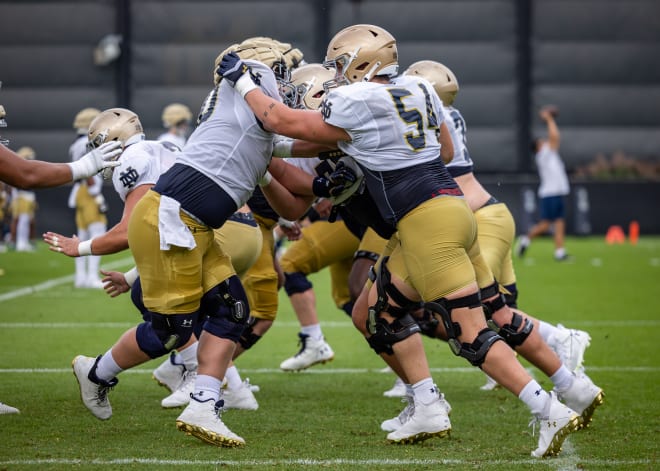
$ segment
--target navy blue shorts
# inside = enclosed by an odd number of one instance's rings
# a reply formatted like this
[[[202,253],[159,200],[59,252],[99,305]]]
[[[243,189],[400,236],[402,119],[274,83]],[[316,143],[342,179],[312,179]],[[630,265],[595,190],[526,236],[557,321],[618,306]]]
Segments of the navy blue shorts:
[[[565,213],[564,196],[552,196],[550,197],[545,197],[540,199],[540,212],[541,220],[545,220],[552,221],[559,219],[563,219],[565,217]]]

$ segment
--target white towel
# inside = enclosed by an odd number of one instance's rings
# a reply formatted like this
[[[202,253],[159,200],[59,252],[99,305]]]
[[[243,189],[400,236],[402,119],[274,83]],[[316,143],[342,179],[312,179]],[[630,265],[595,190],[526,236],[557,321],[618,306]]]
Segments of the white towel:
[[[161,195],[159,209],[159,224],[160,246],[160,250],[169,250],[172,245],[192,250],[196,247],[196,243],[190,230],[183,222],[180,217],[180,203],[169,197]]]

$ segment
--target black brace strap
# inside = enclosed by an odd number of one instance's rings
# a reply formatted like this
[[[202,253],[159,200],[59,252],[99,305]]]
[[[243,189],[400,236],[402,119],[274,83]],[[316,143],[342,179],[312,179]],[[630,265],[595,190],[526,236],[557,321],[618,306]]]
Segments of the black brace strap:
[[[493,284],[481,289],[481,299],[487,299],[496,296],[496,297],[488,301],[484,301],[483,303],[486,319],[489,320],[491,319],[493,314],[504,307],[506,305],[505,300],[503,294],[499,290],[499,285],[496,280]]]
[[[378,275],[376,276],[373,265],[370,269],[369,277],[372,282],[375,282],[377,290],[377,299],[375,304],[370,309],[375,311],[375,313],[386,312],[395,317],[402,317],[412,310],[422,307],[422,303],[411,300],[401,293],[391,282],[391,275],[386,266],[389,257],[384,257],[381,263]],[[388,301],[390,298],[401,307],[390,305]]]

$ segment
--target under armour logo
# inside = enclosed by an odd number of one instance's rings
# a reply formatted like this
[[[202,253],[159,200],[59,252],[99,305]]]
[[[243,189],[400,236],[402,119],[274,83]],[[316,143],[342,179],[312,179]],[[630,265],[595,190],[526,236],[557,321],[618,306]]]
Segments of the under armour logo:
[[[325,120],[329,119],[331,115],[331,111],[332,103],[331,103],[324,99],[321,104],[321,112],[324,120]]]
[[[187,319],[182,321],[182,327],[187,328],[188,328],[192,327],[192,323],[193,323],[192,319]]]
[[[548,427],[554,427],[556,428],[557,426],[557,422],[555,421],[551,421],[553,422],[548,421],[547,424]]]
[[[540,389],[536,391],[533,393],[537,396],[541,396],[540,395],[542,391],[542,389]]]
[[[136,170],[129,166],[125,171],[120,173],[119,179],[125,188],[132,188],[135,184],[139,178],[139,174]]]

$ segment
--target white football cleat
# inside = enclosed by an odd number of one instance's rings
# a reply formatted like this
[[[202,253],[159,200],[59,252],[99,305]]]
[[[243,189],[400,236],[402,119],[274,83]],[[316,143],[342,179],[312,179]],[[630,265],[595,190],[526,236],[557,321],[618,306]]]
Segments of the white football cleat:
[[[392,443],[403,444],[410,444],[420,442],[435,437],[443,438],[449,435],[451,430],[451,424],[445,406],[441,401],[439,394],[437,398],[427,406],[418,401],[415,401],[413,413],[403,425],[396,430],[387,435],[387,440]]]
[[[391,389],[383,392],[383,396],[388,397],[405,397],[407,392],[406,390],[406,386],[402,379],[397,377],[395,382]]]
[[[602,389],[595,385],[585,373],[574,374],[574,380],[571,386],[565,391],[556,393],[560,401],[561,401],[580,415],[580,420],[579,429],[588,427],[592,420],[593,413],[597,407],[603,404],[604,400],[604,393]]]
[[[401,412],[400,412],[398,416],[391,419],[386,420],[381,423],[381,429],[386,432],[392,432],[402,427],[410,418],[413,415],[415,408],[413,395],[405,395],[401,401],[407,404]]]
[[[240,387],[233,389],[223,389],[224,410],[232,409],[257,410],[259,406],[257,401],[252,391],[248,379],[247,381],[242,382]]]
[[[550,402],[547,415],[544,417],[537,417],[533,419],[529,426],[539,424],[539,437],[538,448],[531,452],[532,457],[543,458],[557,455],[561,450],[562,445],[568,434],[579,429],[580,418],[579,414],[560,402],[554,392],[550,392]]]
[[[160,405],[164,408],[173,408],[185,406],[190,403],[190,395],[194,392],[195,380],[197,375],[196,371],[186,371],[184,374],[185,378],[180,387],[162,400]]]
[[[245,440],[231,431],[223,422],[220,417],[223,405],[222,399],[215,403],[212,398],[202,402],[192,397],[188,405],[176,420],[177,429],[195,437],[203,441],[217,446],[228,447],[240,447],[245,445]]]
[[[301,348],[299,352],[294,356],[281,362],[280,368],[285,371],[299,371],[320,363],[325,363],[334,359],[334,353],[331,347],[323,338],[318,340],[311,337],[305,334],[299,333]]]
[[[16,414],[20,413],[19,409],[16,408],[0,402],[0,415],[9,414]]]
[[[74,358],[72,364],[73,372],[79,384],[80,390],[80,394],[83,404],[91,411],[93,415],[102,420],[108,420],[112,415],[112,408],[107,397],[108,392],[118,383],[117,377],[108,382],[97,379],[95,374],[96,366],[101,356],[95,358],[79,355]]]
[[[173,392],[180,388],[186,378],[186,369],[185,365],[175,362],[176,354],[175,352],[171,352],[170,356],[159,366],[153,371],[152,377],[161,385]]]
[[[584,354],[587,347],[589,347],[591,338],[587,332],[574,329],[568,329],[558,323],[556,333],[549,338],[547,343],[555,352],[566,367],[573,372],[577,372],[582,366],[584,359]]]

